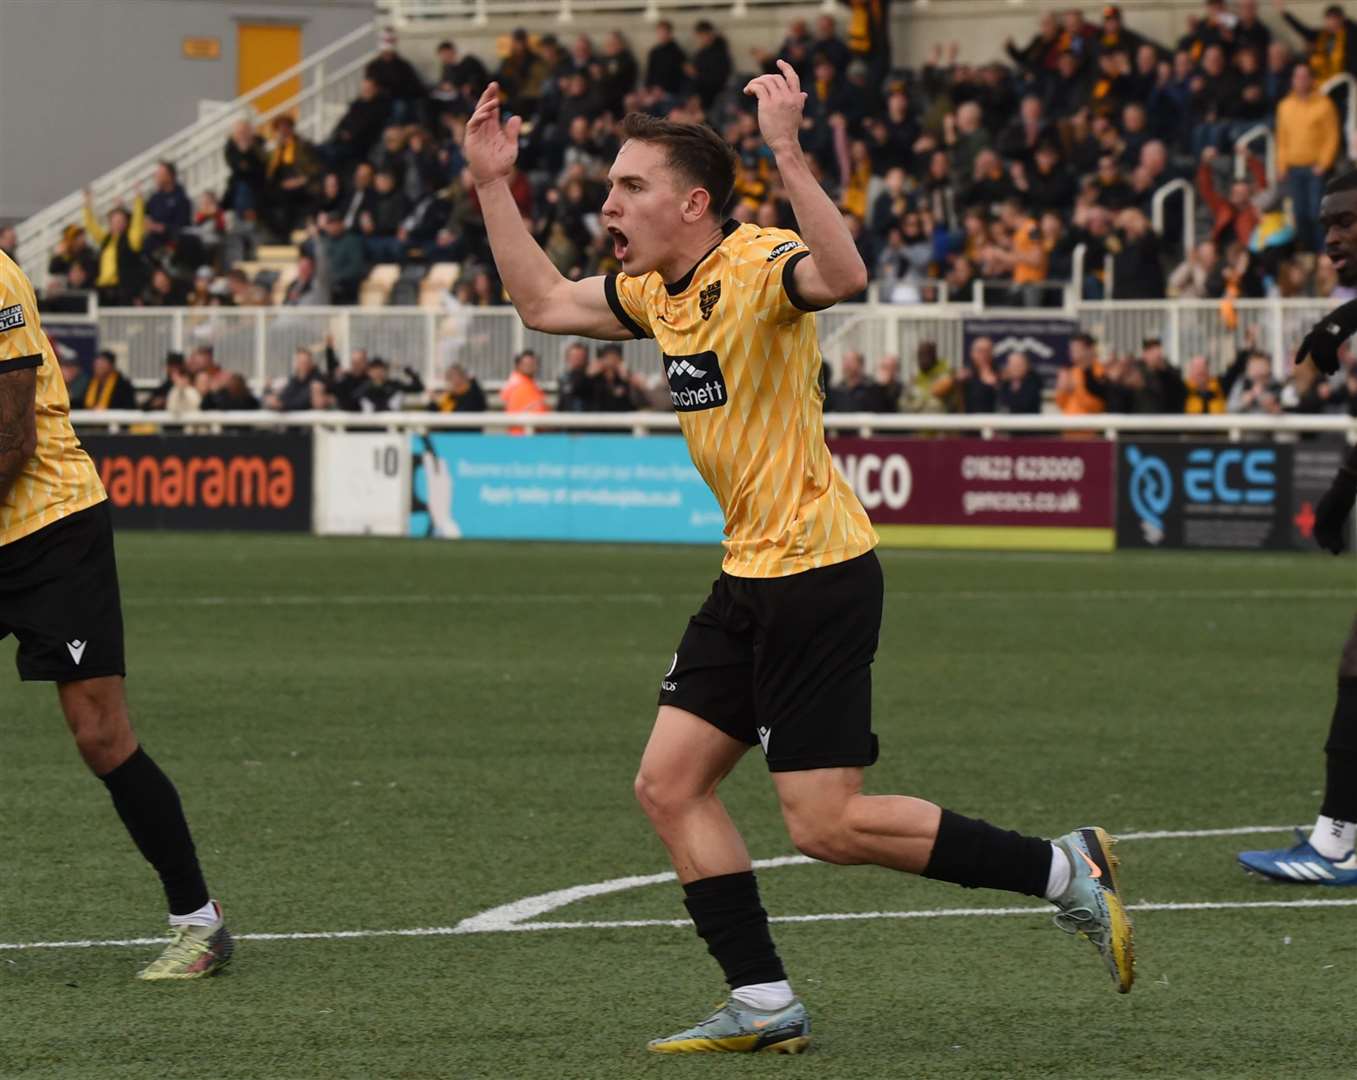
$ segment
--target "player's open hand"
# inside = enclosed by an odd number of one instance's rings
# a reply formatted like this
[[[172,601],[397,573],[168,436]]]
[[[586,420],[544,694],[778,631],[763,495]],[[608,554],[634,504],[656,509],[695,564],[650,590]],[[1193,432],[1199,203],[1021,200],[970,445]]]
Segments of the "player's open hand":
[[[499,88],[497,82],[491,82],[485,89],[466,127],[463,149],[473,181],[480,186],[511,175],[518,153],[518,139],[522,121],[516,115],[502,125],[500,121]]]
[[[798,144],[804,104],[807,96],[801,89],[799,78],[794,68],[784,60],[778,59],[777,64],[781,74],[769,74],[754,78],[745,86],[744,92],[758,99],[758,121],[765,143],[771,148]]]

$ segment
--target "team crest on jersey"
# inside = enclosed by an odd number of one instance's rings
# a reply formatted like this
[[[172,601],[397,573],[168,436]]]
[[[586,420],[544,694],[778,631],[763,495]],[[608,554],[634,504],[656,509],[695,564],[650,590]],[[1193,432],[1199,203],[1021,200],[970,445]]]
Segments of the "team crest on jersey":
[[[0,309],[0,332],[15,330],[25,326],[26,322],[22,305],[16,304],[11,306]]]
[[[674,408],[678,412],[700,411],[724,406],[727,402],[727,389],[716,352],[709,351],[697,354],[675,356],[661,354]]]
[[[702,321],[708,321],[714,308],[720,297],[721,287],[720,281],[718,280],[700,290],[699,297],[699,304]]]

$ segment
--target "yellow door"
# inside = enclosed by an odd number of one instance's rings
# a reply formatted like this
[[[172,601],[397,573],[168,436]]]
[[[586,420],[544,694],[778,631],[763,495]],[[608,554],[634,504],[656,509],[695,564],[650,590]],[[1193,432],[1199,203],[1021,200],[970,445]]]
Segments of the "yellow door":
[[[258,24],[239,24],[237,38],[238,72],[238,94],[244,95],[302,61],[302,34],[300,25]],[[288,80],[261,96],[254,104],[256,111],[262,114],[301,92],[302,84],[300,76]]]

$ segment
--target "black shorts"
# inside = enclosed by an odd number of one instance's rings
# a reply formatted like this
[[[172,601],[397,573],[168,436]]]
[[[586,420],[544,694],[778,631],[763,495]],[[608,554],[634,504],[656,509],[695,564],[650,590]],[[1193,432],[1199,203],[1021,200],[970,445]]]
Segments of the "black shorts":
[[[871,765],[878,757],[878,741],[871,729],[871,667],[878,644],[883,595],[882,571],[876,555],[870,552],[850,561],[781,578],[749,579],[722,574],[698,612],[690,620],[668,673],[662,678],[659,703],[694,713],[730,736],[751,745],[761,742],[770,772]]]
[[[47,526],[37,532],[0,547],[0,640],[12,633],[18,639],[17,666],[22,680],[66,682],[125,674],[123,626],[110,512],[106,501]]]

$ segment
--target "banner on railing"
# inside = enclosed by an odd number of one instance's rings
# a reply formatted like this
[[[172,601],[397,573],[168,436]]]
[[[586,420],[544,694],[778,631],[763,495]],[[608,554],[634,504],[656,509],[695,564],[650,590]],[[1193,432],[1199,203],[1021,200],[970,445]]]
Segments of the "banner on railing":
[[[61,363],[74,362],[86,375],[92,372],[94,359],[99,349],[99,330],[97,322],[87,319],[63,319],[59,317],[44,317],[42,321],[43,329],[47,334]]]
[[[994,319],[966,318],[963,322],[963,357],[954,358],[958,365],[970,356],[972,346],[979,338],[989,338],[992,343],[996,370],[1001,372],[1010,354],[1020,353],[1026,356],[1031,366],[1050,382],[1058,371],[1069,364],[1071,339],[1079,326],[1074,320],[1047,318]]]
[[[902,547],[1111,551],[1114,545],[1113,449],[1109,443],[1036,439],[990,440],[966,439],[830,439],[829,444],[836,463],[863,502],[885,545]]]
[[[1342,458],[1341,442],[1307,445],[1210,441],[1166,442],[1139,440],[1119,446],[1118,547],[1140,548],[1291,549],[1313,547],[1313,504],[1326,488]]]
[[[320,428],[315,434],[315,503],[314,526],[318,535],[366,535],[403,536],[407,534],[410,499],[410,439],[405,433],[328,431]]]
[[[623,435],[539,435],[524,437],[456,433],[413,437],[413,508],[409,522],[410,534],[416,537],[692,543],[715,543],[721,539],[724,517],[691,461],[683,438],[664,434],[632,439]]]
[[[176,529],[309,530],[312,517],[312,444],[309,434],[285,435],[242,434],[238,436],[144,435],[83,436],[82,444],[95,462],[110,499],[116,528]]]

